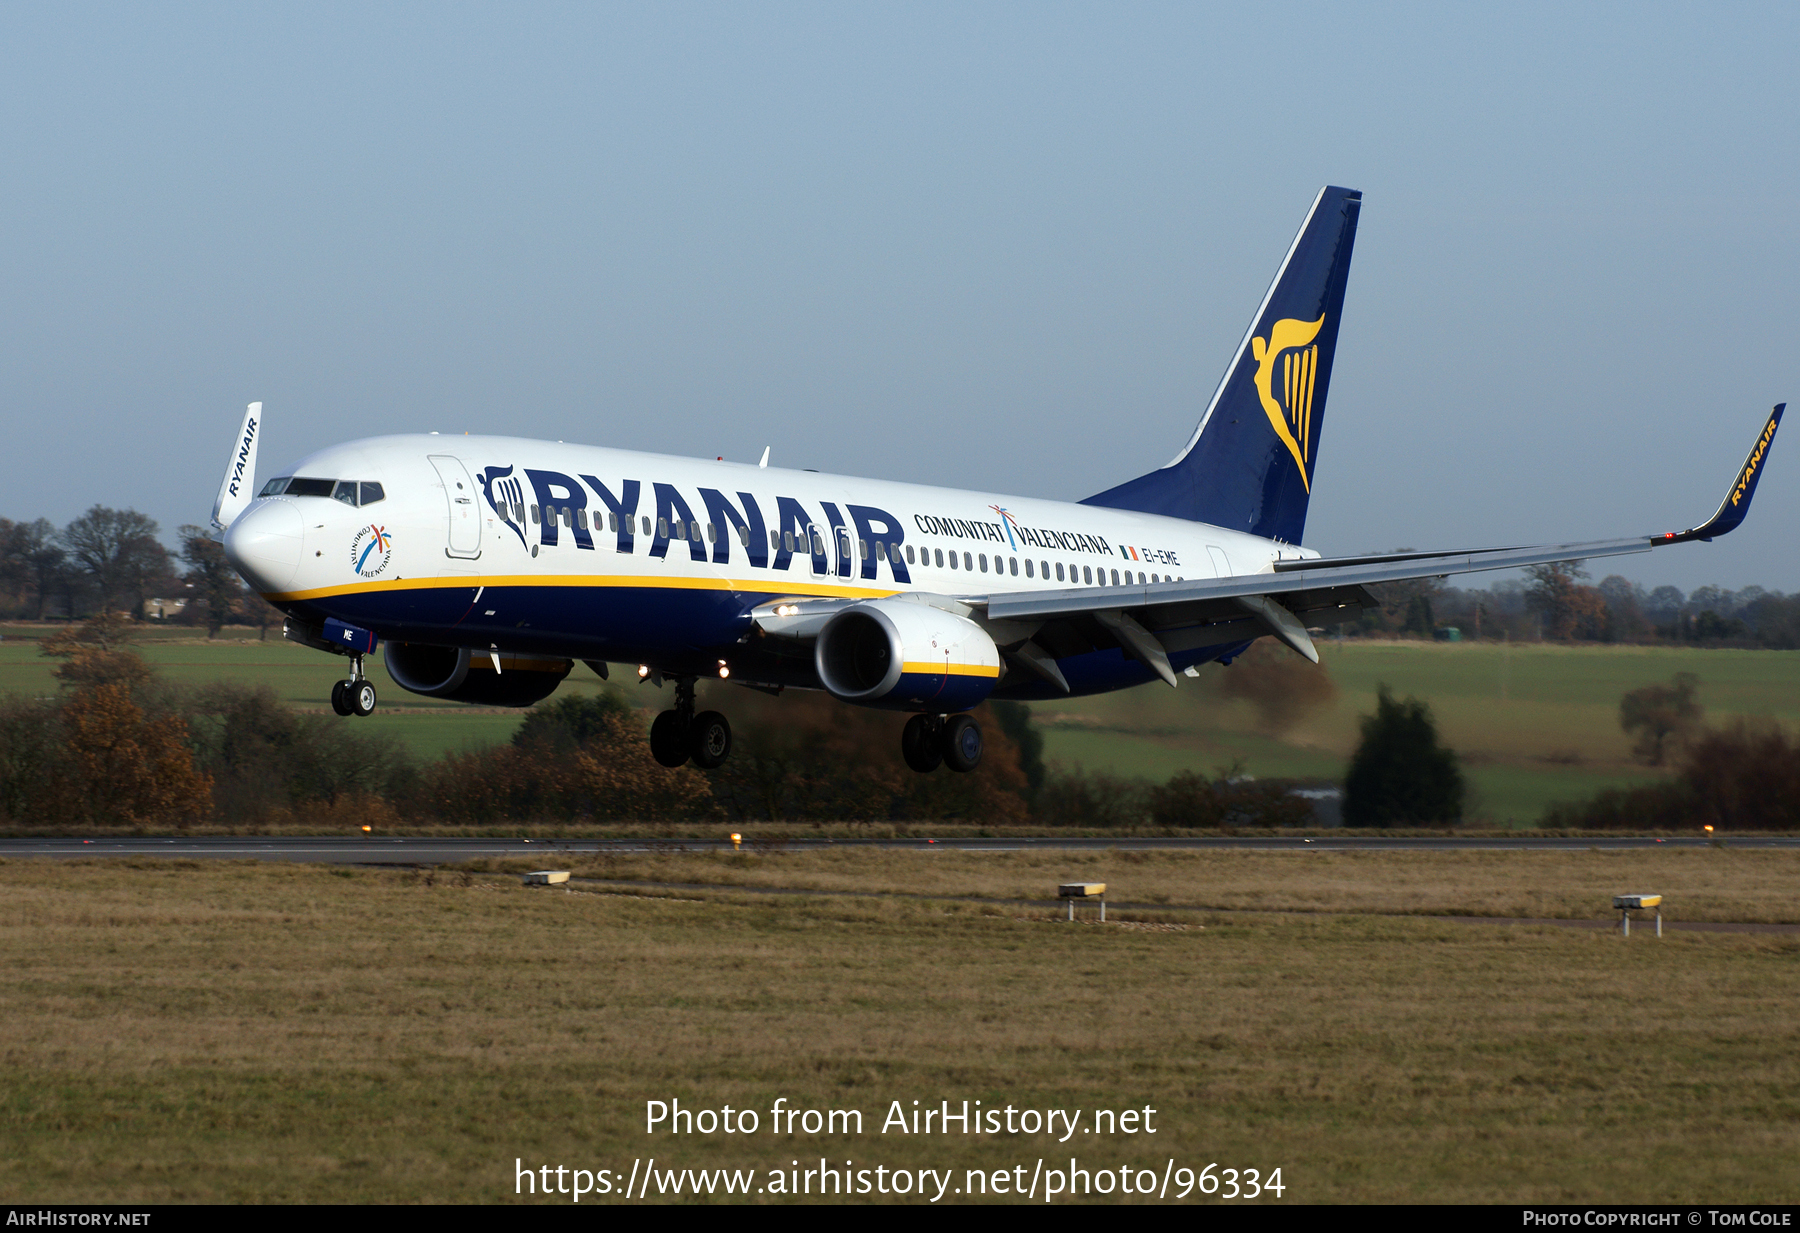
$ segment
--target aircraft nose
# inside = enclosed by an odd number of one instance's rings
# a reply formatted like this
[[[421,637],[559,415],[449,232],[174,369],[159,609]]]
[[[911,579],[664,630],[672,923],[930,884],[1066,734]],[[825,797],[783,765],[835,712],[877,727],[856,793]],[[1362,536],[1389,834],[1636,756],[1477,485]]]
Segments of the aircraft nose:
[[[292,585],[301,561],[303,544],[303,523],[300,511],[289,501],[271,500],[256,503],[232,522],[224,537],[224,549],[233,566],[256,590],[267,593],[286,590]]]

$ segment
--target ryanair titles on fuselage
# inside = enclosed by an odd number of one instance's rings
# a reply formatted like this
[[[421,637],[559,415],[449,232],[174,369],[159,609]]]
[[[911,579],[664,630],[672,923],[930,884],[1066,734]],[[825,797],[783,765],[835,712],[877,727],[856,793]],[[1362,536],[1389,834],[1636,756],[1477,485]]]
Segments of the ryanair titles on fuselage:
[[[639,539],[648,539],[648,555],[665,559],[673,544],[685,544],[693,561],[727,564],[733,539],[751,567],[787,570],[796,555],[810,557],[816,572],[876,579],[878,564],[888,565],[896,582],[910,585],[904,520],[873,505],[818,500],[810,507],[800,499],[776,495],[771,512],[750,491],[697,487],[697,502],[670,483],[627,479],[611,485],[597,476],[510,465],[484,467],[477,477],[488,506],[524,546],[556,547],[566,536],[576,549],[594,550],[600,537],[611,538],[618,553],[634,553]],[[991,542],[1018,550],[1018,542],[1036,549],[1132,558],[1129,552],[1096,533],[1019,525],[1006,515],[1007,523],[915,513],[910,519],[919,536]],[[532,501],[522,501],[528,486]]]

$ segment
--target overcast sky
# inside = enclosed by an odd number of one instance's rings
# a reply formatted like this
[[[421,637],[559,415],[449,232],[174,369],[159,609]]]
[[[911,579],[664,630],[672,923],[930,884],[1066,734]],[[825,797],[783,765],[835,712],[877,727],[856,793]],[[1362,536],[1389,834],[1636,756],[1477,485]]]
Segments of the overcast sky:
[[[205,520],[246,401],[266,401],[263,477],[321,445],[392,431],[497,432],[750,461],[768,444],[783,465],[1075,500],[1161,465],[1184,443],[1318,186],[1336,182],[1366,193],[1306,540],[1324,552],[1509,543],[1679,530],[1711,514],[1772,403],[1800,395],[1796,325],[1800,6],[920,5],[13,5],[0,6],[0,350],[6,517],[66,521],[93,503],[137,507],[172,528]],[[1728,539],[1603,565],[1642,582],[1800,590],[1800,438],[1779,440],[1750,521]]]

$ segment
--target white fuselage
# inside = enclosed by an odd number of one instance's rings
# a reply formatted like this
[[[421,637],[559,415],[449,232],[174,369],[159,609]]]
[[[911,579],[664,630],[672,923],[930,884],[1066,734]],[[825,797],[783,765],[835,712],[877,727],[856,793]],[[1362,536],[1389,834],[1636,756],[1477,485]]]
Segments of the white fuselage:
[[[969,600],[999,594],[1267,572],[1275,560],[1317,556],[1298,547],[1185,520],[1073,503],[506,437],[416,435],[374,438],[320,450],[293,467],[291,491],[259,497],[230,527],[225,542],[235,565],[272,603],[304,619],[335,618],[392,639],[647,664],[715,663],[719,649],[741,641],[751,608],[779,597],[873,598],[918,592]],[[1119,685],[1143,679],[1134,666]]]

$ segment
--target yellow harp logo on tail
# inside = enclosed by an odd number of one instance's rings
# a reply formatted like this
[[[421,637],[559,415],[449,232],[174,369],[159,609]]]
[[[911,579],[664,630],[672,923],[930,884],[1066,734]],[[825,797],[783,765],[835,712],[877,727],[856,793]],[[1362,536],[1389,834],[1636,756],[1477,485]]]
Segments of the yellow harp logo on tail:
[[[1309,323],[1292,319],[1280,319],[1271,326],[1268,338],[1252,337],[1252,348],[1258,367],[1253,380],[1263,407],[1277,435],[1287,447],[1300,470],[1304,486],[1310,491],[1308,460],[1312,451],[1311,425],[1318,347],[1312,344],[1323,324],[1324,317]],[[1281,384],[1279,401],[1273,388],[1278,360]]]

